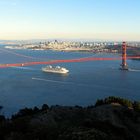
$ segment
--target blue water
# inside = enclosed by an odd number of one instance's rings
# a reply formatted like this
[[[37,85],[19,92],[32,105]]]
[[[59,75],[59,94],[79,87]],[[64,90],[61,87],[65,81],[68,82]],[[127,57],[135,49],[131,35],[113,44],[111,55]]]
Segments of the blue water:
[[[129,67],[131,67],[131,71],[121,71],[118,69],[121,62],[119,59],[115,61],[97,61],[74,63],[65,63],[58,65],[63,66],[70,70],[70,73],[67,75],[56,74],[44,73],[41,70],[42,65],[25,67],[22,68],[20,67],[0,69],[0,105],[3,105],[4,108],[1,113],[8,116],[16,112],[21,108],[26,107],[40,106],[45,103],[49,105],[57,105],[55,104],[64,105],[80,105],[84,106],[94,104],[97,99],[103,98],[109,96],[117,96],[127,98],[133,100],[140,100],[140,61],[129,60],[128,63]],[[8,50],[10,51],[33,57],[32,59],[28,58],[20,57],[6,51],[0,50],[0,63],[14,63],[30,61],[39,61],[41,60],[46,61],[54,59],[67,59],[85,57],[117,57],[119,54],[96,54],[90,53],[68,52],[45,51],[23,50]],[[2,45],[0,48],[4,49]]]

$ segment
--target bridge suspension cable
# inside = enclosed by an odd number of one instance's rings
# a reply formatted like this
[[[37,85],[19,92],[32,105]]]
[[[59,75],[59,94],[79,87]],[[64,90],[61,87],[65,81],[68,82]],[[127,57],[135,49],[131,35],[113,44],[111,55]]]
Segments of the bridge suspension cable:
[[[88,57],[90,58],[85,58],[71,59],[59,60],[43,61],[38,61],[30,62],[18,63],[0,64],[0,68],[15,67],[29,66],[34,65],[41,65],[50,64],[65,63],[81,62],[92,61],[107,61],[118,60],[122,60],[122,57],[106,58],[107,57],[102,58],[104,57]],[[140,59],[140,56],[130,56],[128,57],[126,58],[128,59]]]

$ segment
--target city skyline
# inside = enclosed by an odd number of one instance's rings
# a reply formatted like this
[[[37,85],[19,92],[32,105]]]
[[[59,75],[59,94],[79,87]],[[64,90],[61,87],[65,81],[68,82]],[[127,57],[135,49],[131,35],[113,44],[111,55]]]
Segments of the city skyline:
[[[71,0],[1,0],[0,3],[1,10],[0,15],[1,19],[0,26],[0,39],[10,40],[15,39],[13,40],[30,39],[48,39],[53,38],[74,39],[78,39],[111,40],[118,40],[135,41],[139,41],[140,32],[139,29],[139,21],[140,23],[139,15],[140,11],[139,9],[140,1],[138,0],[133,1],[131,0]]]

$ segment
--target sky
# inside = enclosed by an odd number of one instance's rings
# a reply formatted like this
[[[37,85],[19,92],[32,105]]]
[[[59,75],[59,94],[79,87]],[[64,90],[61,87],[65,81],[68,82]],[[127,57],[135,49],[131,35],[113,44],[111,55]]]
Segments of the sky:
[[[0,0],[0,39],[3,39],[7,40],[12,39],[16,40],[31,39],[48,39],[52,38],[73,39],[80,39],[103,40],[117,40],[136,41],[140,41],[140,0]]]

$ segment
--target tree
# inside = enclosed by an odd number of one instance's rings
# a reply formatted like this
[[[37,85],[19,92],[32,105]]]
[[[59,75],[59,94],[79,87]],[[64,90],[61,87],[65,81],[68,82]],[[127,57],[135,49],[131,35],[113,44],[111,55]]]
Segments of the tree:
[[[136,111],[140,111],[140,102],[134,101],[133,106],[134,110]]]

